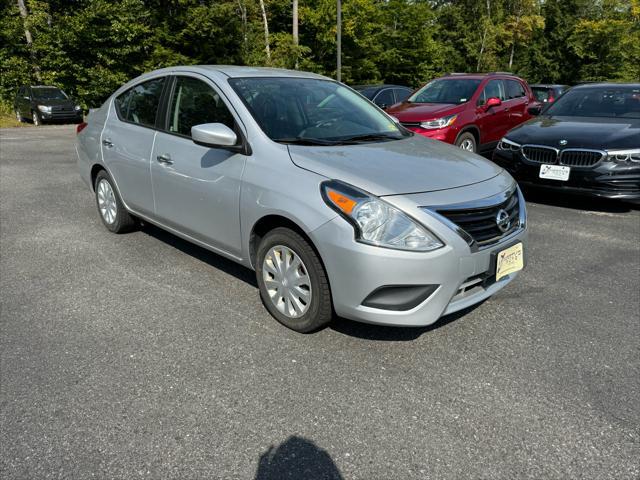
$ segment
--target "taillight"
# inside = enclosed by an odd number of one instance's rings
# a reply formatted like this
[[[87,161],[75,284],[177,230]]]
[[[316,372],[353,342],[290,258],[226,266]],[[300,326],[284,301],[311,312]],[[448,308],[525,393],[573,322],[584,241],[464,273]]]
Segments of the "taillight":
[[[88,124],[85,122],[81,122],[81,123],[77,125],[76,130],[76,134],[79,134],[83,129],[87,127]]]
[[[552,93],[550,93],[548,97],[548,103],[552,103],[554,100],[555,99]]]

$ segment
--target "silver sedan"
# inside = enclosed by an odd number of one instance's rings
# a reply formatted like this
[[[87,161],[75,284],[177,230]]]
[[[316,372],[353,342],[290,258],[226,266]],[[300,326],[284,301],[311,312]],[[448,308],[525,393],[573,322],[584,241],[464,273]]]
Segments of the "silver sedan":
[[[302,333],[317,330],[338,316],[372,323],[403,326],[425,326],[443,316],[482,301],[512,281],[523,267],[526,248],[526,215],[524,199],[514,180],[501,168],[474,154],[412,133],[355,91],[324,76],[294,71],[243,67],[187,66],[153,71],[131,81],[119,89],[77,129],[78,172],[95,194],[97,209],[106,228],[115,234],[132,230],[140,218],[254,270],[265,307],[281,323]]]

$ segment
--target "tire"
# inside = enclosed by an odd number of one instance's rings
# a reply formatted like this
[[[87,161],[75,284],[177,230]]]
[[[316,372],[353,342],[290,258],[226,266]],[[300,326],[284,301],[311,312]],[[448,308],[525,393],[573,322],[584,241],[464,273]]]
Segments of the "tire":
[[[124,206],[112,180],[106,170],[102,170],[97,174],[94,186],[95,195],[98,212],[104,226],[110,231],[114,233],[124,233],[133,230],[137,225],[136,219],[128,212]]]
[[[327,326],[333,318],[331,292],[326,272],[318,255],[307,240],[293,230],[283,227],[278,227],[266,234],[261,241],[257,251],[256,276],[262,300],[269,313],[284,326],[301,333],[309,333]],[[301,263],[298,268],[292,267],[284,276],[290,283],[283,286],[275,275],[278,270],[272,261],[277,250],[280,249],[280,259],[284,261],[282,253],[293,253],[287,257],[292,265],[296,256]],[[303,305],[303,297],[295,292],[306,291],[308,286],[310,301]],[[302,281],[299,287],[289,288],[289,284],[294,285],[292,279]],[[296,317],[286,313],[288,309],[296,307]],[[290,299],[288,304],[284,299],[285,295]],[[300,305],[304,311],[299,312]]]
[[[472,133],[468,132],[463,132],[457,139],[455,144],[461,149],[475,153],[477,153],[477,145],[475,137]]]
[[[33,111],[32,114],[32,121],[35,127],[36,126],[40,126],[42,125],[42,121],[40,115],[35,111]]]
[[[17,122],[21,123],[23,122],[23,118],[20,113],[18,109],[15,109],[15,113]]]

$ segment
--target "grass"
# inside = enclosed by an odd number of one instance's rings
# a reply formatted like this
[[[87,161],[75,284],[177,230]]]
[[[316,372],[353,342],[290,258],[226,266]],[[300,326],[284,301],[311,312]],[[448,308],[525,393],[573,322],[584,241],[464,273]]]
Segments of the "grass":
[[[0,128],[20,127],[33,126],[29,123],[23,122],[18,122],[17,120],[11,104],[7,102],[0,102]]]

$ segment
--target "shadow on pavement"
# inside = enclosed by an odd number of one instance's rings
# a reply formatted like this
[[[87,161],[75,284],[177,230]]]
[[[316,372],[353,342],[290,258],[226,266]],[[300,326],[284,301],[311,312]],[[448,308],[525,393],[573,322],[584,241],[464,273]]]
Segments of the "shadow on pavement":
[[[145,222],[140,230],[145,233],[205,263],[257,288],[254,272],[222,256],[194,244],[155,226]]]
[[[400,327],[376,325],[357,322],[342,318],[337,318],[330,324],[330,328],[337,332],[351,336],[369,340],[382,341],[411,341],[416,339],[425,334],[443,327],[457,320],[471,312],[477,308],[487,300],[484,300],[479,303],[457,312],[442,317],[432,324],[424,327]]]
[[[536,203],[579,210],[614,213],[624,213],[640,209],[639,205],[623,201],[584,195],[574,194],[540,187],[530,186],[523,187],[523,193],[526,201]]]
[[[296,436],[292,436],[277,447],[271,446],[266,452],[261,455],[254,480],[343,480],[342,475],[328,453],[309,440]]]

